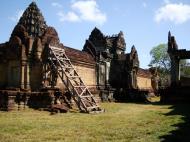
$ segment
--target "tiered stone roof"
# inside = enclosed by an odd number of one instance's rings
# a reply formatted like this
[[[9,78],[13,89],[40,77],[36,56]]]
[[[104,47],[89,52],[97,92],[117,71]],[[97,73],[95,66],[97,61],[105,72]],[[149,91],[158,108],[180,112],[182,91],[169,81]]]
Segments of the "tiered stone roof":
[[[24,26],[30,36],[32,36],[36,37],[37,36],[41,36],[44,32],[47,27],[46,23],[42,14],[37,6],[35,2],[32,2],[24,12],[17,25],[21,25]]]

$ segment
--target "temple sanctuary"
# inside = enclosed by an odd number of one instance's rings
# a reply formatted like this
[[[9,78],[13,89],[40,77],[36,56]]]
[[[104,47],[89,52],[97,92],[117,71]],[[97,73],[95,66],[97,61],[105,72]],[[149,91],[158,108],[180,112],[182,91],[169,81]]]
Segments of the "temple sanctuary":
[[[126,47],[126,43],[124,37],[123,32],[119,32],[119,34],[111,36],[104,35],[98,28],[94,28],[85,42],[82,50],[79,50],[66,46],[60,42],[56,29],[47,25],[43,16],[35,2],[32,2],[24,12],[22,16],[14,28],[8,41],[0,44],[0,109],[10,110],[15,108],[16,105],[19,109],[27,106],[37,108],[41,107],[45,108],[51,105],[62,104],[69,102],[73,100],[68,100],[68,91],[71,95],[78,95],[79,101],[78,106],[83,105],[81,106],[86,107],[94,101],[94,105],[88,108],[96,108],[96,102],[102,100],[114,100],[120,98],[133,91],[140,92],[154,93],[157,88],[158,77],[155,70],[147,70],[139,68],[139,64],[138,54],[135,46],[132,47],[130,53],[125,53]],[[90,96],[91,98],[87,106],[82,99]],[[79,89],[75,89],[78,87],[81,89],[79,94]]]

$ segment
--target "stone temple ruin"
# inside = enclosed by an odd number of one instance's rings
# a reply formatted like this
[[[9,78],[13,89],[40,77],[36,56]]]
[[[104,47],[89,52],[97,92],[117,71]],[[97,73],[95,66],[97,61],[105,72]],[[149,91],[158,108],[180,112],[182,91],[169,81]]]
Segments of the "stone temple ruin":
[[[190,84],[190,78],[185,77],[181,77],[180,72],[180,60],[185,59],[190,59],[190,51],[188,51],[185,49],[179,49],[174,36],[171,36],[171,34],[169,31],[168,36],[168,53],[170,57],[171,61],[171,74],[170,72],[171,78],[171,82],[170,86],[166,88],[161,90],[160,94],[161,96],[161,100],[164,102],[173,102],[190,101],[189,93],[190,89],[189,90]]]
[[[58,35],[55,29],[47,25],[40,11],[35,2],[32,2],[25,11],[11,34],[9,41],[0,44],[0,110],[11,110],[16,108],[21,109],[25,107],[40,108],[55,108],[66,111],[71,107],[71,104],[75,103],[81,111],[87,112],[94,111],[102,111],[98,103],[101,100],[105,101],[117,99],[121,101],[128,93],[132,98],[134,94],[150,94],[155,92],[157,88],[155,86],[155,71],[146,70],[139,68],[138,52],[133,45],[130,53],[125,54],[126,45],[123,33],[121,31],[119,34],[111,36],[105,36],[99,29],[95,28],[94,29],[85,43],[82,51],[68,47],[60,43]]]

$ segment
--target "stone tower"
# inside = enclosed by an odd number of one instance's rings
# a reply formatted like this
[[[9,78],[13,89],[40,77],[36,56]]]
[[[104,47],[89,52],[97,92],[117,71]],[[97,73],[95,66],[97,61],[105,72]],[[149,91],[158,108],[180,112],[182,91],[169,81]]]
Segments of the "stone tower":
[[[38,90],[42,87],[43,83],[43,65],[44,61],[43,59],[45,52],[45,47],[50,44],[56,45],[60,47],[64,45],[60,44],[58,35],[55,29],[52,27],[47,26],[43,16],[35,2],[32,2],[24,12],[14,29],[9,40],[6,45],[6,50],[3,50],[3,46],[1,49],[2,52],[4,52],[3,57],[6,61],[7,65],[7,72],[2,73],[7,77],[2,85],[2,86],[18,88],[26,90]]]

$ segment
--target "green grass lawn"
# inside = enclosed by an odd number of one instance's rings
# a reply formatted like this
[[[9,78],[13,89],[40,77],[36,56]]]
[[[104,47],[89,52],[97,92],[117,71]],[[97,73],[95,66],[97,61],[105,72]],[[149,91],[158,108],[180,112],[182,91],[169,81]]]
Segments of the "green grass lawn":
[[[20,111],[4,112],[0,112],[0,142],[44,142],[48,141],[57,142],[67,141],[70,142],[74,141],[85,142],[102,142],[111,141],[115,142],[119,141],[124,142],[157,142],[164,141],[163,136],[171,135],[173,131],[177,131],[179,128],[176,126],[179,124],[184,123],[184,116],[179,114],[167,115],[174,110],[170,105],[159,105],[143,104],[121,103],[102,103],[102,107],[106,109],[106,112],[101,114],[85,114],[73,112],[62,114],[58,114],[52,115],[48,112],[29,109]]]

